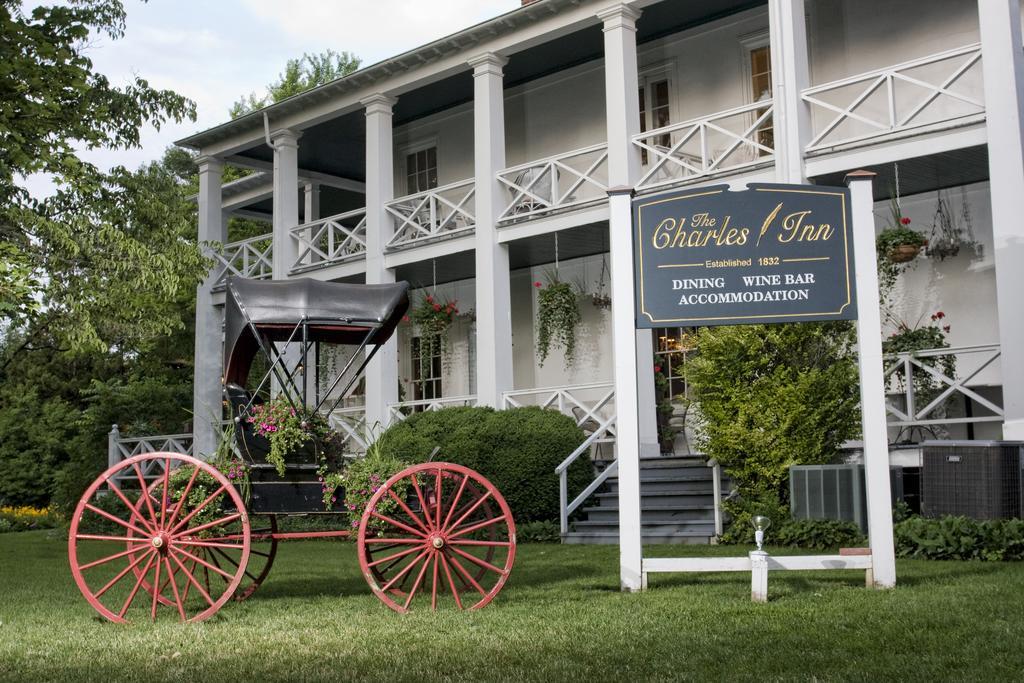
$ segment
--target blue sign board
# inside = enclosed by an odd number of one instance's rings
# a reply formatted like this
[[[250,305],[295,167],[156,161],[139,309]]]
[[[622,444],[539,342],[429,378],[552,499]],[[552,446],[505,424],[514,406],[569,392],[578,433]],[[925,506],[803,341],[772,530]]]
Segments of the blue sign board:
[[[633,215],[636,289],[636,326],[642,328],[856,319],[852,224],[848,188],[803,185],[751,184],[744,191],[730,191],[727,185],[685,189],[634,198]]]

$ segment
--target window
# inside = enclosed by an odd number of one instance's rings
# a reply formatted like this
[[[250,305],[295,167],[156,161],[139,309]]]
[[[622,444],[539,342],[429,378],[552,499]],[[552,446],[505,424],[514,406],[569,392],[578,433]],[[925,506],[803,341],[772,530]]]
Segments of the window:
[[[654,330],[656,347],[654,352],[663,373],[669,382],[668,395],[670,399],[686,397],[688,388],[684,376],[684,369],[688,354],[693,353],[693,335],[696,328],[658,328]]]
[[[640,132],[644,132],[664,127],[670,125],[670,94],[669,79],[662,77],[641,78],[639,92]],[[656,145],[667,148],[671,146],[671,135],[663,134],[650,141]],[[642,149],[642,163],[647,165],[647,151]]]
[[[752,102],[770,101],[773,95],[772,88],[771,56],[769,46],[765,45],[750,49],[749,58]],[[771,121],[767,121],[756,130],[757,143],[774,150],[774,135]],[[755,116],[759,117],[765,113],[766,109],[758,109]],[[769,153],[761,148],[758,155],[763,156]]]
[[[441,398],[442,394],[442,368],[441,341],[438,337],[433,343],[424,345],[422,337],[413,337],[411,342],[414,400],[425,400]],[[427,352],[432,354],[428,361],[422,358],[421,352]]]
[[[438,183],[436,145],[410,152],[406,156],[406,186],[407,194],[414,194],[436,188]]]

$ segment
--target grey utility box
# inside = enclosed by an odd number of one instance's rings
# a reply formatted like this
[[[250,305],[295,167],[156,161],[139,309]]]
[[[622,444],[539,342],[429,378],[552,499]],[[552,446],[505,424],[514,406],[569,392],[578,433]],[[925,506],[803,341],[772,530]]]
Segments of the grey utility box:
[[[864,473],[863,464],[839,464],[835,465],[803,465],[790,467],[790,496],[791,514],[796,519],[829,519],[855,522],[865,534],[868,528]],[[890,467],[890,482],[893,501],[902,500],[902,467]]]
[[[922,444],[923,458],[921,477],[921,498],[922,514],[929,517],[948,515],[961,515],[980,520],[1010,518],[1022,516],[1021,476],[1023,442],[993,441],[927,441]]]

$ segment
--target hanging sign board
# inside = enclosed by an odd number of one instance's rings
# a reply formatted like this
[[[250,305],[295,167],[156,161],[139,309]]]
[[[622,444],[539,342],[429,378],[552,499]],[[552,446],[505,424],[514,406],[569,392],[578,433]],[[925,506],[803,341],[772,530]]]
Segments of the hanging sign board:
[[[852,229],[849,189],[806,185],[750,184],[745,191],[730,191],[727,185],[686,189],[634,198],[633,213],[636,290],[636,326],[642,328],[856,319]]]

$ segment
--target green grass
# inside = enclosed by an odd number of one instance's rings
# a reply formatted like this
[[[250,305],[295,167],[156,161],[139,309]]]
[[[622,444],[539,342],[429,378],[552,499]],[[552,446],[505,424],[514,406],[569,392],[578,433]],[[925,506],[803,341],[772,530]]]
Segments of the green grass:
[[[65,543],[56,531],[0,534],[0,681],[92,680],[187,681],[338,680],[618,680],[1011,680],[1024,678],[1024,565],[1006,563],[899,561],[899,588],[888,592],[864,589],[862,572],[776,572],[770,578],[771,603],[757,606],[749,601],[749,575],[659,575],[643,595],[618,592],[617,547],[521,545],[513,577],[493,604],[480,612],[396,615],[372,597],[358,570],[353,545],[339,542],[296,542],[283,545],[270,580],[247,602],[228,605],[209,622],[188,626],[169,621],[116,626],[99,619],[78,592],[67,568]],[[649,554],[732,555],[746,548],[649,548]]]

